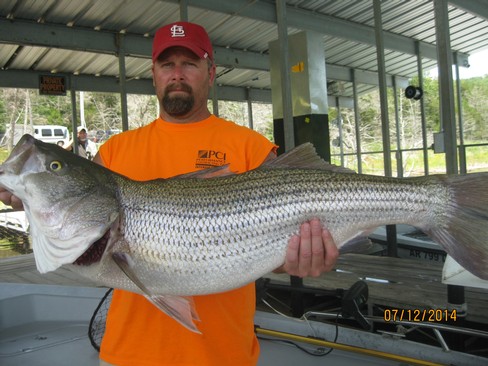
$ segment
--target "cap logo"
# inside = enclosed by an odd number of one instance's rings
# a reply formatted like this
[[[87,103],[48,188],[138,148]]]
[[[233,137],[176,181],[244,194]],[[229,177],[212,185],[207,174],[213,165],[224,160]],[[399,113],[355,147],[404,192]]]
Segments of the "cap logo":
[[[170,28],[172,37],[185,37],[185,32],[183,26],[179,25],[174,25]]]

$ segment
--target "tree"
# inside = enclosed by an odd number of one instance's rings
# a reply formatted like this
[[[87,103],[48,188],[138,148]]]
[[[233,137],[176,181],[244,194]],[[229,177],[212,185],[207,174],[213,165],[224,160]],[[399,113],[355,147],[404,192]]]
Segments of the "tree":
[[[488,140],[488,106],[486,96],[488,96],[488,77],[481,78],[475,78],[464,80],[462,80],[462,104],[464,118],[463,122],[464,132],[464,136],[467,141],[484,141]]]
[[[12,150],[14,144],[15,132],[17,121],[19,121],[24,111],[24,100],[20,96],[19,89],[7,89],[3,91],[2,98],[5,104],[5,108],[6,112],[5,118],[3,122],[4,124],[5,135],[2,139],[2,145],[7,147],[8,151]]]
[[[132,129],[136,128],[141,127],[152,121],[157,117],[159,113],[158,108],[158,101],[155,96],[141,95],[134,95],[132,94],[127,96],[128,102],[128,114],[129,128]]]

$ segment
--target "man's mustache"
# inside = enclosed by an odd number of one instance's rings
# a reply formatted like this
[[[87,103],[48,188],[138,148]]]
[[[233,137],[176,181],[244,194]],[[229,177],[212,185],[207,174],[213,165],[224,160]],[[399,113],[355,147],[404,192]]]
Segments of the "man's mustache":
[[[173,84],[169,84],[165,89],[165,94],[167,94],[172,91],[182,91],[190,93],[192,93],[192,87],[185,83],[171,83]]]

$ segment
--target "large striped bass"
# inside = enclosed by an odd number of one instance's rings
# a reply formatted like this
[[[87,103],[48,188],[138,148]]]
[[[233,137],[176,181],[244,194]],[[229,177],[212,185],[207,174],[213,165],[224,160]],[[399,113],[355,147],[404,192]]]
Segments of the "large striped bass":
[[[449,176],[444,175],[399,179],[346,173],[334,170],[318,157],[310,144],[303,145],[255,170],[240,174],[232,174],[221,168],[179,177],[142,182],[131,180],[54,145],[46,144],[25,134],[0,168],[0,184],[22,199],[30,225],[37,268],[42,274],[66,266],[99,284],[143,294],[158,307],[190,329],[197,331],[192,319],[197,315],[188,296],[220,292],[239,287],[252,281],[280,266],[284,261],[288,240],[305,220],[318,218],[326,225],[340,250],[350,250],[377,226],[403,223],[418,227],[444,248],[447,253],[468,270],[483,279],[488,279],[488,173]]]

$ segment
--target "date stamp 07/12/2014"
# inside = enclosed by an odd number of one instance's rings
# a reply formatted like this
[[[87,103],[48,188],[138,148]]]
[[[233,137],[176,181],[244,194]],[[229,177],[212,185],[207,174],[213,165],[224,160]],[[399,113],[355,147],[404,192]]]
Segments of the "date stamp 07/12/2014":
[[[383,314],[383,318],[385,322],[399,322],[403,321],[416,322],[442,322],[457,321],[457,313],[456,309],[451,310],[445,309],[385,309]]]

